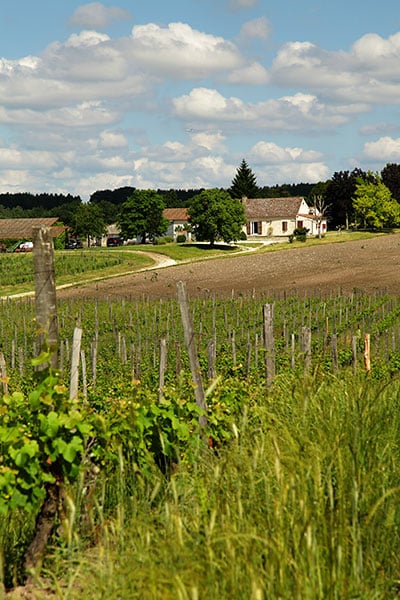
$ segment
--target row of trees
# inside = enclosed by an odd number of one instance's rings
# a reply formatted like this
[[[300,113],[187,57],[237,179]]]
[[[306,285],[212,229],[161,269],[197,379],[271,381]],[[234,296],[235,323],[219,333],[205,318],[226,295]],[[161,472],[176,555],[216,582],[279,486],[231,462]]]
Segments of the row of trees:
[[[213,242],[220,238],[226,241],[237,239],[242,229],[243,217],[240,200],[243,196],[258,197],[304,196],[309,204],[316,205],[328,218],[330,228],[355,226],[371,228],[392,227],[400,225],[400,164],[387,164],[381,173],[366,172],[358,168],[351,171],[335,172],[331,179],[313,184],[300,184],[258,187],[256,176],[243,158],[228,189],[156,190],[140,190],[130,187],[98,191],[92,194],[88,203],[83,203],[79,196],[55,194],[0,194],[0,218],[56,216],[79,237],[99,237],[104,234],[107,225],[118,222],[125,238],[161,236],[166,230],[167,226],[162,217],[163,209],[169,207],[187,207],[198,239],[207,239]]]
[[[228,243],[240,239],[242,232],[242,227],[246,222],[245,212],[242,204],[239,199],[231,197],[227,191],[218,189],[204,190],[192,197],[188,204],[188,212],[190,216],[190,224],[197,241],[208,241],[212,246],[218,239]],[[122,204],[118,224],[122,236],[126,239],[135,238],[139,235],[143,244],[147,237],[153,238],[164,235],[170,223],[162,216],[165,206],[162,196],[153,190],[135,190],[131,196]]]

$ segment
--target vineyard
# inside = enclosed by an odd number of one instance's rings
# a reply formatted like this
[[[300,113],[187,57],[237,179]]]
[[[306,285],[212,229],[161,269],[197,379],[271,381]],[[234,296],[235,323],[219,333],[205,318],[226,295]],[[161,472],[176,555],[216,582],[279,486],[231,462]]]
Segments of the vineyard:
[[[143,599],[262,598],[394,598],[399,592],[400,521],[399,446],[400,299],[382,292],[366,295],[356,291],[349,294],[330,293],[317,297],[246,295],[189,299],[190,322],[207,409],[204,413],[197,402],[184,322],[178,295],[175,300],[59,299],[58,306],[59,337],[58,356],[59,377],[41,379],[39,350],[34,301],[20,299],[0,301],[0,382],[4,396],[0,426],[2,448],[16,448],[17,432],[12,443],[6,431],[24,429],[22,447],[32,447],[33,431],[21,418],[21,407],[32,411],[32,422],[38,418],[38,439],[46,435],[51,461],[61,452],[69,473],[61,510],[35,589],[42,598],[138,598]],[[6,588],[23,582],[23,557],[31,538],[41,494],[32,495],[36,453],[32,450],[23,481],[13,481],[19,495],[13,495],[8,465],[0,466],[2,574]],[[60,398],[67,397],[73,381],[79,389],[68,401],[68,417],[54,417]],[[62,446],[57,437],[63,426],[68,444]],[[81,332],[79,351],[75,352],[77,330]]]
[[[132,271],[150,265],[152,260],[138,254],[118,252],[105,252],[77,251],[75,252],[57,252],[55,258],[55,268],[58,284],[62,285],[73,281],[76,276],[85,273],[88,278],[94,273],[98,279],[103,275],[110,275],[124,271]],[[26,254],[6,254],[0,255],[0,270],[1,292],[3,296],[21,290],[28,291],[33,289],[33,258],[32,253]]]

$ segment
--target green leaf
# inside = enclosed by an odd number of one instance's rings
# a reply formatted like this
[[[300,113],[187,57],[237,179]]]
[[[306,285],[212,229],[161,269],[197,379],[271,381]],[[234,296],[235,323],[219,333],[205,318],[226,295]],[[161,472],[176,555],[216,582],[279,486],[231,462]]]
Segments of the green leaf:
[[[47,351],[42,351],[41,354],[31,360],[31,362],[32,366],[36,367],[44,364],[48,362],[49,362],[52,353]]]

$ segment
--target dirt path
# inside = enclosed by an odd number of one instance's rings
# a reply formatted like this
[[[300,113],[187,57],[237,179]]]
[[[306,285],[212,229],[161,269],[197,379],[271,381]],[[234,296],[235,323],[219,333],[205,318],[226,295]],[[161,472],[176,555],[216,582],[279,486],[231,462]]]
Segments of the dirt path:
[[[204,297],[214,293],[217,297],[253,293],[263,295],[287,292],[315,294],[341,290],[347,292],[357,289],[370,293],[375,290],[386,290],[390,293],[400,293],[400,233],[367,240],[314,246],[303,245],[280,251],[261,254],[250,253],[223,258],[218,258],[195,263],[178,264],[165,268],[166,260],[149,270],[98,282],[83,287],[60,290],[59,297],[83,296],[87,297],[132,298],[150,297],[167,299],[176,297],[176,283],[180,280],[185,281],[191,297]]]

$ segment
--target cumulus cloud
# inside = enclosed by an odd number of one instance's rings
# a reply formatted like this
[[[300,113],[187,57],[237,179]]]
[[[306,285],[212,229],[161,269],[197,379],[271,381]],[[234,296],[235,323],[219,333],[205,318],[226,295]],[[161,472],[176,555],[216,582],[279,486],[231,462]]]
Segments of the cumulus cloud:
[[[256,103],[247,103],[236,97],[225,97],[215,89],[203,88],[193,88],[189,94],[173,99],[173,105],[175,113],[181,119],[198,123],[220,123],[222,127],[236,126],[240,125],[249,129],[266,129],[300,131],[312,128],[321,130],[339,126],[348,122],[350,114],[367,110],[367,106],[359,104],[351,107],[345,105],[331,106],[321,103],[316,96],[301,93]]]
[[[375,141],[367,142],[364,146],[363,153],[363,157],[374,161],[385,162],[400,162],[400,138],[395,139],[388,136],[384,136]]]
[[[256,164],[262,164],[266,163],[271,164],[282,164],[295,161],[302,163],[309,163],[319,161],[322,159],[321,153],[312,150],[308,151],[298,147],[281,147],[274,143],[261,141],[254,145],[250,154],[250,160]]]
[[[236,46],[231,42],[219,36],[215,36],[192,29],[187,23],[171,23],[165,28],[150,22],[150,24],[135,26],[132,30],[130,51],[135,59],[144,67],[157,74],[181,79],[195,79],[209,77],[214,74],[233,69],[241,68],[247,63]]]
[[[105,148],[119,148],[128,146],[128,141],[124,134],[122,133],[110,130],[100,132],[100,145]]]
[[[323,161],[324,157],[320,152],[299,147],[283,147],[272,142],[260,141],[251,148],[248,157],[250,163],[256,167],[258,177],[258,181],[262,181],[266,185],[282,184],[288,182],[312,182],[323,181],[329,178],[329,169]]]
[[[297,86],[315,91],[321,96],[330,98],[335,101],[358,102],[360,97],[367,103],[397,103],[400,92],[400,78],[398,66],[400,58],[400,32],[386,39],[376,34],[366,34],[354,43],[349,52],[339,51],[328,51],[310,42],[289,42],[279,50],[271,66],[270,73],[272,82],[278,85],[290,87]]]
[[[127,20],[131,18],[131,14],[129,12],[118,7],[107,7],[99,2],[93,2],[78,7],[70,18],[68,22],[70,26],[77,27],[99,29],[105,29],[112,21],[119,20]]]
[[[245,22],[242,26],[240,30],[239,39],[243,41],[247,41],[255,39],[266,40],[270,35],[271,30],[269,21],[265,16],[258,18]]]

